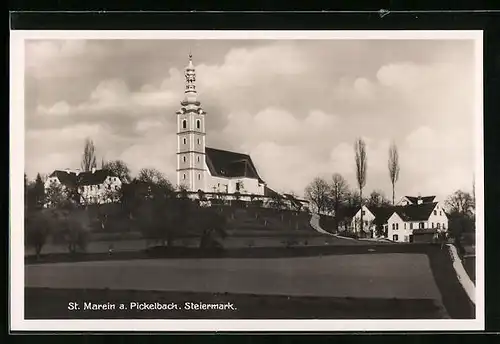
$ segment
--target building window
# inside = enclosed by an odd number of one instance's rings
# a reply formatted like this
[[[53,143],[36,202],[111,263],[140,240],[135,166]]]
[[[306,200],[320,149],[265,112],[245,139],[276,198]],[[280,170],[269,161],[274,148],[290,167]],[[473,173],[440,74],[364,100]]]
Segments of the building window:
[[[409,238],[406,234],[404,237],[404,242],[408,242],[409,240]]]
[[[442,211],[440,211],[440,216],[442,216]]]
[[[393,235],[393,241],[398,241],[398,235]]]
[[[185,164],[186,160],[186,156],[183,156],[183,161]]]
[[[188,121],[184,120],[182,122],[182,128],[185,129],[187,128],[187,122]]]
[[[410,223],[410,228],[412,231],[413,227],[413,223]]]
[[[362,216],[366,215],[365,214],[365,211],[363,209],[362,211]]]
[[[434,228],[434,223],[432,221],[431,226],[431,228]]]
[[[437,229],[440,229],[440,223],[437,223]]]
[[[200,157],[198,155],[197,160],[197,162],[200,162]]]
[[[399,228],[399,224],[397,222],[396,224],[396,230],[400,229]]]
[[[200,120],[197,120],[196,123],[196,128],[199,129],[201,128],[201,124]]]
[[[186,178],[186,174],[184,172],[183,176],[183,180],[187,179]]]
[[[201,180],[201,174],[198,174],[198,180]]]
[[[392,226],[392,230],[395,230],[395,224],[393,222]]]
[[[437,215],[437,210],[434,210],[434,215]]]
[[[404,223],[404,228],[406,231],[406,223]]]
[[[422,229],[424,229],[425,228],[424,223],[425,222],[420,222],[419,224],[419,228]]]
[[[183,144],[185,145],[187,143],[186,138],[183,138]]]
[[[198,137],[197,139],[197,143],[199,146],[200,142],[200,139]]]
[[[445,224],[444,222],[443,225],[443,229],[446,229]]]

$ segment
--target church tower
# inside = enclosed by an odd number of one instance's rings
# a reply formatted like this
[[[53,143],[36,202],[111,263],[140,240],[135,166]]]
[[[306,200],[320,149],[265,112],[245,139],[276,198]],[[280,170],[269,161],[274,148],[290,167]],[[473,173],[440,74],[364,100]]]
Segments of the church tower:
[[[177,138],[178,142],[177,155],[177,185],[186,187],[188,191],[206,190],[205,147],[205,118],[206,112],[202,109],[201,104],[197,99],[197,93],[195,85],[196,77],[196,72],[192,62],[192,56],[190,53],[188,66],[185,69],[185,94],[184,98],[181,102],[181,108],[176,112],[177,116]]]

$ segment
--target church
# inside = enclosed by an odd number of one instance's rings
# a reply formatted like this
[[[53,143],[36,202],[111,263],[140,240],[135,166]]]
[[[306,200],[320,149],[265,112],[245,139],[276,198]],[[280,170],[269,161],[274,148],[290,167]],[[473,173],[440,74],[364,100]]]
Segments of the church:
[[[191,192],[196,192],[200,190],[206,193],[235,193],[264,196],[273,193],[260,176],[250,156],[246,154],[213,148],[205,146],[207,139],[206,135],[205,122],[207,113],[203,109],[198,98],[195,84],[196,80],[196,72],[192,60],[192,56],[190,53],[188,65],[185,69],[185,96],[177,113],[177,185],[181,185]]]

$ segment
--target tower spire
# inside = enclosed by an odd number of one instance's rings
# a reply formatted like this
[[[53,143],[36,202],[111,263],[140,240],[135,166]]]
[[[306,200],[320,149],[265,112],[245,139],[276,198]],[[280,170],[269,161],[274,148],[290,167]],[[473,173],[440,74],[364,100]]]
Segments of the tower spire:
[[[184,100],[181,101],[181,107],[176,113],[178,117],[177,122],[177,138],[178,142],[177,151],[177,184],[185,186],[189,191],[206,190],[205,144],[205,111],[202,109],[201,104],[197,99],[197,92],[195,87],[196,75],[192,60],[192,54],[189,50],[189,59],[188,64],[185,68],[185,93]]]
[[[189,55],[189,61],[188,65],[185,69],[185,78],[186,82],[185,89],[185,101],[192,102],[196,102],[197,100],[197,93],[195,84],[196,78],[196,73],[192,60],[192,54],[190,50]]]

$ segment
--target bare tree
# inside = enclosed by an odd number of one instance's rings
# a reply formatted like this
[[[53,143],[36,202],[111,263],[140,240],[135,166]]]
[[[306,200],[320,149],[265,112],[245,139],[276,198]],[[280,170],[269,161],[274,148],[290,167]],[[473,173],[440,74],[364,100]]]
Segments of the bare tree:
[[[347,182],[340,173],[333,174],[330,189],[330,195],[332,206],[335,216],[335,230],[338,230],[339,212],[340,206],[344,203],[349,192],[348,186]]]
[[[393,142],[390,147],[389,150],[388,168],[391,181],[392,185],[392,203],[394,206],[395,202],[395,185],[398,180],[400,171],[399,160],[398,150],[396,144]]]
[[[456,213],[465,216],[472,216],[474,213],[474,206],[475,208],[473,197],[470,193],[459,190],[451,195],[446,201],[446,205],[450,214]]]
[[[370,206],[376,207],[387,206],[391,204],[391,202],[387,199],[382,191],[378,190],[373,190],[367,200],[367,205]]]
[[[361,200],[360,195],[358,190],[352,189],[353,190],[348,190],[345,197],[345,202],[344,202],[346,206],[355,208],[361,206]]]
[[[327,181],[321,178],[316,178],[305,188],[305,194],[306,198],[312,202],[316,207],[319,213],[328,209],[330,188]]]
[[[354,147],[355,152],[356,174],[358,184],[360,192],[361,204],[361,210],[363,205],[363,196],[362,192],[364,187],[366,184],[367,159],[366,150],[366,145],[363,139],[360,138],[356,140]],[[361,211],[361,225],[360,229],[363,233],[363,211]]]
[[[470,193],[459,190],[455,192],[446,200],[447,214],[449,220],[448,229],[449,234],[453,237],[455,244],[461,253],[463,249],[462,242],[464,233],[473,233],[475,230],[475,207],[473,197]]]
[[[68,196],[64,186],[59,183],[51,182],[49,186],[45,191],[44,203],[45,203],[47,207],[61,207],[68,200]]]
[[[172,191],[174,190],[173,186],[163,173],[156,169],[152,168],[144,168],[140,170],[137,180],[144,182],[149,183],[158,187],[164,189]]]
[[[92,168],[96,168],[97,167],[95,146],[92,140],[88,138],[87,138],[85,142],[84,151],[82,157],[81,167],[82,171],[87,172],[92,170]]]
[[[109,170],[111,172],[120,179],[122,183],[130,183],[131,179],[130,169],[129,168],[125,162],[121,160],[113,160],[115,161],[110,161],[103,163],[103,169]]]

